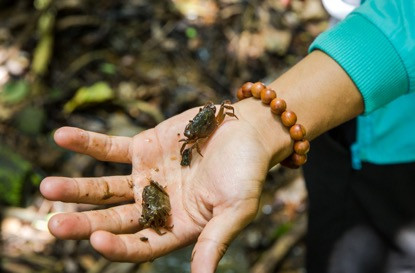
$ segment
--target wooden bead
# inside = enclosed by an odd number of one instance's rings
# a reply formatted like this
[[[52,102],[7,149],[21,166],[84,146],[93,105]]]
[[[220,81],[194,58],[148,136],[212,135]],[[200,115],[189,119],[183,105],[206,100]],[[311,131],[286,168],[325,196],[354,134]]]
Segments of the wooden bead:
[[[266,86],[262,83],[260,82],[256,82],[256,84],[255,82],[251,88],[251,92],[253,96],[254,97],[258,99],[262,98],[261,97],[261,94],[262,90],[266,89]]]
[[[308,153],[310,149],[310,144],[308,140],[301,140],[299,141],[295,141],[294,145],[294,149],[295,153],[302,155],[304,155]]]
[[[301,140],[305,137],[306,133],[305,127],[300,124],[296,124],[292,126],[291,126],[289,130],[291,138],[294,140]]]
[[[285,100],[278,98],[276,98],[272,100],[270,104],[271,110],[274,114],[281,115],[286,109],[286,104]]]
[[[240,100],[251,97],[260,98],[263,104],[270,104],[271,112],[281,116],[281,121],[283,125],[289,128],[290,137],[294,140],[294,152],[287,158],[280,162],[281,165],[294,169],[306,163],[307,159],[307,154],[310,149],[310,145],[309,141],[304,139],[306,132],[305,127],[300,124],[296,124],[297,120],[296,114],[292,111],[286,110],[287,106],[285,100],[277,98],[277,95],[275,91],[266,87],[263,83],[259,82],[254,83],[250,82],[246,82],[242,87],[238,89],[236,96]]]
[[[288,168],[295,169],[299,168],[299,165],[294,164],[294,163],[291,158],[292,155],[291,155],[279,163],[281,164],[281,165]]]
[[[284,111],[281,115],[281,120],[284,125],[284,126],[289,127],[293,126],[296,123],[297,119],[296,114],[294,112],[290,111],[286,110],[288,111]]]
[[[242,92],[245,98],[248,98],[252,96],[251,89],[253,85],[253,83],[251,82],[246,82],[242,87]]]
[[[305,164],[307,160],[307,155],[302,155],[295,153],[293,153],[290,157],[290,158],[295,165],[300,166]]]
[[[245,98],[243,92],[242,93],[242,88],[239,88],[236,95],[238,99],[239,100],[243,100]]]
[[[261,91],[261,101],[265,104],[269,104],[275,97],[276,99],[276,92],[274,90],[267,88]]]

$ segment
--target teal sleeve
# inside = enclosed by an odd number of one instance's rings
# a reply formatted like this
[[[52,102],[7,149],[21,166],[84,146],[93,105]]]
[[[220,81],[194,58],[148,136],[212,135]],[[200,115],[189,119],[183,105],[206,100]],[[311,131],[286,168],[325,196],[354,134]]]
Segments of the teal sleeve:
[[[310,51],[318,49],[332,57],[348,74],[354,82],[361,93],[365,103],[365,113],[369,113],[381,107],[402,95],[411,92],[415,92],[415,1],[409,0],[369,0],[354,11],[339,24],[318,36],[310,47]]]

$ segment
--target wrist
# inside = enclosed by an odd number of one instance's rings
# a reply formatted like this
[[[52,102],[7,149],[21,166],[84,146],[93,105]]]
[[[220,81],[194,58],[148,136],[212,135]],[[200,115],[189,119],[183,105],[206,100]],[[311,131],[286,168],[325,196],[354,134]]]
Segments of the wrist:
[[[293,143],[288,130],[281,122],[280,117],[271,113],[269,105],[264,104],[259,100],[248,98],[234,104],[234,105],[238,112],[240,119],[245,121],[256,133],[258,142],[268,151],[268,159],[271,167],[280,162],[291,154],[293,150]]]
[[[341,124],[363,112],[363,100],[361,95],[354,83],[348,75],[339,64],[326,54],[320,51],[314,51],[280,77],[270,84],[269,87],[277,91],[277,96],[284,99],[287,103],[287,109],[294,111],[297,115],[298,119],[298,123],[304,125],[307,130],[307,139],[311,140],[332,128]]]
[[[283,99],[288,111],[292,111],[297,118],[294,122],[303,125],[298,127],[302,128],[301,139],[311,140],[322,133],[358,115],[363,109],[363,100],[355,85],[342,68],[332,59],[328,55],[316,50],[267,87],[276,91],[277,98]],[[238,103],[238,107],[242,113],[243,117],[258,133],[258,139],[270,154],[270,164],[274,164],[289,156],[293,149],[293,142],[291,138],[298,140],[295,134],[291,136],[288,130],[282,123],[279,115],[275,116],[271,112],[266,100],[263,104],[260,100],[246,97],[252,96],[250,88],[238,90],[238,98],[243,100]],[[304,164],[306,157],[302,154],[302,158],[295,157],[297,166]],[[292,123],[287,121],[287,115],[282,114],[282,118],[286,127],[292,127]],[[278,112],[279,108],[273,108],[273,112]]]

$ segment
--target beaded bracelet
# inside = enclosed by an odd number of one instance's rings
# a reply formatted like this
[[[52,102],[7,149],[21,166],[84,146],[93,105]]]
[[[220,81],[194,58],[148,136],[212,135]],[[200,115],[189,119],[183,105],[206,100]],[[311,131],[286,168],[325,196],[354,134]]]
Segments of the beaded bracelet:
[[[310,144],[308,140],[305,139],[306,131],[303,125],[297,123],[297,115],[292,111],[286,110],[287,106],[285,100],[278,98],[275,91],[260,82],[253,83],[251,82],[246,82],[237,92],[237,96],[238,100],[242,100],[246,98],[253,97],[261,100],[263,104],[270,105],[271,112],[279,116],[280,116],[282,124],[289,129],[290,136],[294,141],[293,148],[294,152],[280,163],[282,165],[291,168],[297,168],[306,163],[307,159],[307,154],[310,148]]]

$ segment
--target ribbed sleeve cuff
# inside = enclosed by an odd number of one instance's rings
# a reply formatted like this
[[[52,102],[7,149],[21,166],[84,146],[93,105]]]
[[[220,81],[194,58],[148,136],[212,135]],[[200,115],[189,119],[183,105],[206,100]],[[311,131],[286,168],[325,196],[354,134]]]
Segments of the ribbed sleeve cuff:
[[[388,103],[399,96],[408,92],[409,84],[409,79],[404,65],[399,55],[387,37],[371,22],[361,15],[352,13],[343,21],[331,29],[319,35],[309,48],[310,52],[316,49],[323,51],[334,59],[346,72],[354,82],[361,93],[363,97],[365,106],[365,113],[369,113]]]

